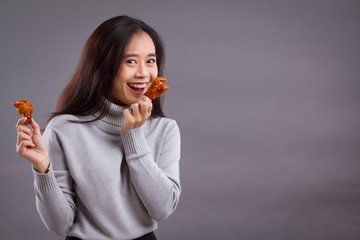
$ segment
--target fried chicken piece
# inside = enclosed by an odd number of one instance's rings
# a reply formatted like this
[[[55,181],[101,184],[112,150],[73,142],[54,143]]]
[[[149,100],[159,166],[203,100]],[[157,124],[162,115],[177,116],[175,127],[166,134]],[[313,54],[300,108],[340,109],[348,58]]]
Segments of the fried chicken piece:
[[[151,79],[151,84],[148,90],[147,91],[144,95],[146,96],[151,100],[152,100],[163,95],[165,91],[169,91],[169,87],[163,82],[167,81],[167,79],[163,77],[157,77],[152,80]]]
[[[21,99],[14,103],[13,104],[18,112],[22,117],[26,117],[27,118],[25,124],[26,125],[30,124],[32,122],[32,118],[33,108],[30,102],[26,99]]]

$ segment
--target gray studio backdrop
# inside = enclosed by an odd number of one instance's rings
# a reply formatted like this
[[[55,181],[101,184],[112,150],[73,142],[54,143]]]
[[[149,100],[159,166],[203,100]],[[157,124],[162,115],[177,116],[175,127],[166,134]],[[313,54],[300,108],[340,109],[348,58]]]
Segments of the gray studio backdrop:
[[[55,107],[57,97],[73,73],[86,39],[101,22],[116,15],[126,14],[143,19],[162,35],[167,51],[166,76],[169,80],[170,92],[166,93],[165,111],[168,116],[177,120],[182,134],[181,176],[183,191],[178,209],[170,218],[159,224],[158,238],[163,240],[244,239],[355,240],[360,239],[360,109],[360,1],[328,0],[182,1],[36,1],[1,0],[0,5],[0,50],[1,106],[0,239],[65,239],[48,232],[42,224],[35,208],[33,181],[30,165],[15,153],[16,134],[14,126],[19,117],[10,103],[20,98],[30,98],[35,108],[34,117],[42,126]]]

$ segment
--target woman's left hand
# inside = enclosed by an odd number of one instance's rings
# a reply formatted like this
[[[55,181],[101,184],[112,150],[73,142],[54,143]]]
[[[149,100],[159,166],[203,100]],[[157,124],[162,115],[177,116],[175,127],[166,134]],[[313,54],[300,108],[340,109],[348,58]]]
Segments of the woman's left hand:
[[[135,103],[130,106],[131,111],[131,113],[129,109],[125,109],[124,111],[125,121],[121,127],[121,130],[128,130],[141,127],[150,116],[151,114],[152,108],[152,104],[151,100],[147,97],[142,95],[142,99],[137,103]]]

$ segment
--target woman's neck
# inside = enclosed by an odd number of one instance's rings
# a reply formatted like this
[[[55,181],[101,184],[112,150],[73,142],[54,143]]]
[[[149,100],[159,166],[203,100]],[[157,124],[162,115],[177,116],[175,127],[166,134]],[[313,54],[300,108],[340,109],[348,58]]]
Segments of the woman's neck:
[[[112,102],[106,99],[104,104],[108,105],[109,109],[109,112],[105,115],[100,118],[96,123],[100,128],[107,132],[114,133],[120,133],[120,129],[125,120],[123,113],[124,110],[130,106],[124,105],[119,105]],[[98,112],[95,116],[97,117],[101,115]]]

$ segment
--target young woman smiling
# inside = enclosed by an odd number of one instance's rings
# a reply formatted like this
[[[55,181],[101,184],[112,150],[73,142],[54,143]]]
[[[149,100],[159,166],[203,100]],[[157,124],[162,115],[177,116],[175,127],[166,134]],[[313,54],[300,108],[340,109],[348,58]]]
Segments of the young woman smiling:
[[[33,170],[37,209],[45,226],[51,231],[61,235],[66,234],[66,239],[156,239],[154,232],[157,228],[157,222],[166,219],[176,208],[181,191],[179,175],[180,145],[180,136],[179,129],[175,121],[165,117],[161,108],[160,97],[151,101],[143,95],[149,87],[151,79],[162,75],[164,59],[163,45],[157,33],[142,21],[126,16],[119,16],[105,21],[90,36],[84,48],[82,56],[73,77],[60,96],[55,112],[48,121],[45,131],[41,136],[39,125],[35,121],[31,124],[32,130],[24,126],[25,118],[20,119],[16,126],[18,131],[17,152],[33,164]]]

